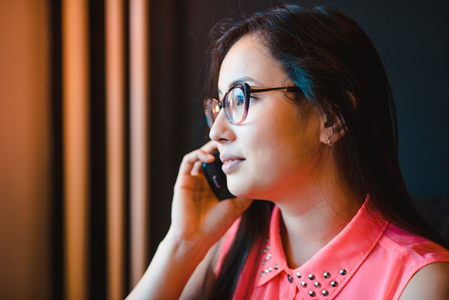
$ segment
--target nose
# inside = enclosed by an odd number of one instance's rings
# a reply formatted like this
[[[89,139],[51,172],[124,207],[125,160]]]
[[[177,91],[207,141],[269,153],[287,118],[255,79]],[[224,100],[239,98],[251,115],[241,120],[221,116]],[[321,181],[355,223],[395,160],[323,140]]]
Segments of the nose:
[[[235,139],[235,135],[231,127],[232,126],[228,121],[225,114],[223,109],[221,109],[218,114],[210,130],[209,135],[210,139],[217,142],[222,142],[231,141]]]

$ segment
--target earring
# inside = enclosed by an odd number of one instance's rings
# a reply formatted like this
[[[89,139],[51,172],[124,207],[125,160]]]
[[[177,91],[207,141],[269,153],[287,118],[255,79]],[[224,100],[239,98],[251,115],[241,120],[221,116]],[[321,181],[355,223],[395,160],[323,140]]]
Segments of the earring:
[[[332,137],[331,136],[327,136],[327,142],[328,146],[332,146],[333,142],[332,141]]]

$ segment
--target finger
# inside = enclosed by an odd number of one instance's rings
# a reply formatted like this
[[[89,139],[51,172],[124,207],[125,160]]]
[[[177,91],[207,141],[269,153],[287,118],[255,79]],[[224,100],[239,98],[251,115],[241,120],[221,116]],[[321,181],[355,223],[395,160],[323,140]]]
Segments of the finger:
[[[214,156],[209,153],[208,153],[201,149],[198,149],[184,156],[184,157],[181,163],[179,171],[179,175],[190,175],[192,170],[193,169],[196,162],[204,162],[209,163],[214,161]]]
[[[195,162],[192,169],[190,173],[193,176],[198,176],[202,171],[202,167],[203,163],[202,161],[199,161]]]
[[[214,153],[217,149],[217,142],[213,141],[210,141],[201,147],[201,151],[202,150],[208,153]]]

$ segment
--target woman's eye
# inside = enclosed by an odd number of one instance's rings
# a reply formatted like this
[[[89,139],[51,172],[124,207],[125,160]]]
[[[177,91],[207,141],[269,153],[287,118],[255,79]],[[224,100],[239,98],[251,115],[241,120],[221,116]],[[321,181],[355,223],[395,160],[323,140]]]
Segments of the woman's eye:
[[[250,103],[254,102],[252,101],[254,100],[258,100],[259,98],[259,97],[251,95],[250,98]]]

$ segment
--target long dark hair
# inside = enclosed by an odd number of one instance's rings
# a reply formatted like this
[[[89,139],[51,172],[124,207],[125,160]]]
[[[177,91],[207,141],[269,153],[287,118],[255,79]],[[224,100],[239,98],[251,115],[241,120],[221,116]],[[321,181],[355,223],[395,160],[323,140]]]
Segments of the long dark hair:
[[[250,16],[239,22],[223,21],[214,28],[214,34],[218,35],[210,49],[209,82],[209,92],[216,95],[219,68],[226,54],[235,42],[244,35],[252,33],[259,35],[272,56],[281,63],[289,77],[302,91],[301,99],[305,98],[309,105],[327,117],[329,122],[341,122],[345,133],[343,138],[333,145],[333,157],[340,173],[352,191],[360,200],[360,206],[367,195],[371,196],[368,209],[380,212],[383,218],[395,225],[419,236],[427,238],[445,246],[445,242],[440,236],[418,213],[412,201],[405,184],[400,170],[398,154],[398,133],[395,107],[390,86],[382,63],[369,38],[355,22],[339,10],[327,7],[306,8],[295,5],[284,5]],[[254,247],[258,247],[267,233],[271,206],[266,202],[255,202],[243,216],[236,240],[225,260],[210,299],[231,299],[244,264],[250,250]],[[254,217],[254,211],[264,212]],[[298,100],[298,106],[302,105]]]

